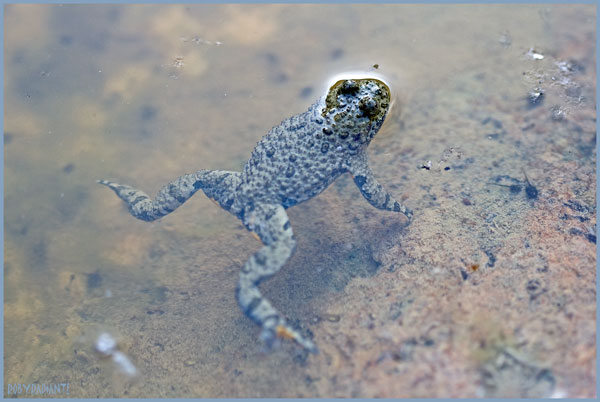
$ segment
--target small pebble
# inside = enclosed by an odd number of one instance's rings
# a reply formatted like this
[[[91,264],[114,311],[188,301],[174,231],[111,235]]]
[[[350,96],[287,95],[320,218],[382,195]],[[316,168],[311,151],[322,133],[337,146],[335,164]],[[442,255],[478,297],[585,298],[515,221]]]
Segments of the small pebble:
[[[111,335],[107,333],[101,333],[97,339],[94,346],[97,351],[102,354],[106,356],[110,356],[116,349],[117,344],[115,339]]]
[[[544,55],[540,52],[532,48],[530,48],[528,52],[525,54],[528,56],[532,59],[535,60],[540,60],[544,59]]]
[[[536,106],[541,104],[544,98],[544,92],[541,88],[536,88],[527,94],[529,95],[527,96],[529,104],[531,107]]]
[[[332,322],[339,322],[341,318],[341,316],[340,315],[332,314],[325,314],[324,317],[327,321]]]

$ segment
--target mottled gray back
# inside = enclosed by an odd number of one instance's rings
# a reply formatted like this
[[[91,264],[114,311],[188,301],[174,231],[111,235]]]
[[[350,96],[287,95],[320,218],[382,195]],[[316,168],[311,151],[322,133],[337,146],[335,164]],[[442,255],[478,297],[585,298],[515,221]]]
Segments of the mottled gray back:
[[[268,134],[259,141],[243,171],[240,200],[250,200],[282,205],[287,208],[310,198],[324,190],[333,180],[346,171],[352,158],[362,152],[379,129],[384,120],[390,104],[390,89],[381,81],[374,79],[340,80],[332,86],[326,95],[313,104],[306,112],[291,117],[272,129]]]

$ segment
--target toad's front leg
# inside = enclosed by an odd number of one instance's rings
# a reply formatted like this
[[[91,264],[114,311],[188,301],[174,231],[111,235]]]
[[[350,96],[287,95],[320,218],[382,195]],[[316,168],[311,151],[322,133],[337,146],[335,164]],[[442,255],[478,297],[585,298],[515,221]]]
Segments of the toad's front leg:
[[[382,185],[378,183],[368,165],[366,154],[360,154],[353,160],[349,170],[353,177],[355,183],[364,197],[370,204],[379,209],[403,213],[410,221],[413,215],[412,211],[402,204],[394,199],[386,189]]]
[[[251,230],[257,233],[261,240],[265,245],[248,260],[241,271],[237,293],[237,299],[244,313],[255,322],[262,327],[261,338],[267,346],[271,346],[276,338],[280,338],[293,340],[310,352],[317,353],[317,347],[309,340],[304,338],[295,330],[289,326],[281,315],[261,293],[257,287],[260,282],[270,277],[280,270],[293,253],[296,245],[290,223],[284,208],[279,205],[257,205],[254,210],[245,214],[244,223]]]

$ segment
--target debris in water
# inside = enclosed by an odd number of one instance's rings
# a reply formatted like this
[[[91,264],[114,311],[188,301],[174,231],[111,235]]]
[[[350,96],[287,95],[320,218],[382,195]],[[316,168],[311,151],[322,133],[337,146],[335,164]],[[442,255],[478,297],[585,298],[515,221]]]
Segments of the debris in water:
[[[193,42],[193,43],[198,45],[203,44],[210,45],[219,46],[223,44],[223,42],[217,40],[215,41],[206,40],[198,36],[194,36],[190,38],[184,37],[180,37],[181,42]]]
[[[540,52],[537,51],[532,48],[531,47],[525,55],[535,60],[540,60],[544,59],[544,55]]]
[[[120,371],[130,377],[137,375],[137,369],[126,355],[118,350],[116,340],[108,333],[105,332],[100,334],[96,341],[94,346],[96,351],[105,357],[111,357],[114,363],[116,364]]]
[[[500,35],[499,42],[504,48],[509,48],[512,43],[512,38],[509,32],[509,31],[506,30]]]
[[[437,162],[437,166],[435,170],[440,171],[442,170],[442,166],[444,164],[453,156],[457,159],[462,159],[463,154],[459,147],[450,147],[444,151],[441,157]],[[417,168],[422,169],[431,170],[433,165],[432,160],[428,160]],[[447,171],[451,169],[450,167],[446,166],[443,169],[443,170]]]
[[[526,182],[525,191],[528,199],[537,199],[538,195],[538,191],[536,187],[530,183],[530,182],[524,169],[522,169]]]
[[[497,183],[500,179],[500,177],[497,177],[495,182],[488,182],[488,184],[509,188],[511,193],[511,194],[515,195],[520,193],[523,187],[524,188],[526,195],[528,199],[533,200],[537,199],[539,193],[537,188],[530,182],[524,169],[522,169],[523,173],[525,177],[525,182],[519,181],[515,183],[509,185]],[[509,178],[512,180],[517,181],[517,179]]]
[[[490,184],[498,186],[505,187],[509,188],[511,193],[514,194],[518,194],[521,190],[521,186],[520,184],[516,184],[508,185],[497,183],[488,182],[488,184]]]
[[[541,105],[542,101],[543,101],[544,91],[540,88],[535,88],[534,90],[528,93],[527,99],[530,107],[533,107]]]
[[[557,105],[551,109],[551,112],[552,120],[557,121],[561,121],[565,118],[566,114],[565,110],[561,107]]]
[[[326,314],[323,316],[327,321],[332,322],[339,322],[341,318],[341,316],[336,314]]]
[[[458,159],[461,159],[463,155],[462,151],[460,151],[459,147],[451,147],[444,151],[444,152],[441,159],[440,159],[439,163],[447,162],[449,158],[453,155]]]
[[[110,356],[116,349],[117,344],[115,339],[107,333],[101,333],[96,341],[95,346],[96,351],[105,356]]]
[[[182,68],[184,65],[184,61],[183,63],[184,58],[182,57],[177,57],[173,60],[172,65],[173,67],[178,68]]]

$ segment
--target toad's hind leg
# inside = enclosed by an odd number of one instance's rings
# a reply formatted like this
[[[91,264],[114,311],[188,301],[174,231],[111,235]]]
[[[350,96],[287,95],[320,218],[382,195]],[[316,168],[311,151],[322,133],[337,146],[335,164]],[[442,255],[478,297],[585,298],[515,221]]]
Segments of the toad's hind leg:
[[[250,213],[245,213],[244,222],[248,229],[257,233],[265,245],[247,261],[240,274],[239,284],[237,290],[237,298],[240,305],[245,314],[262,327],[261,338],[267,346],[271,346],[276,337],[293,340],[310,352],[316,353],[317,349],[311,341],[302,337],[297,331],[288,326],[285,320],[281,315],[261,293],[257,287],[259,283],[275,274],[293,254],[296,244],[288,217],[283,207],[279,205],[259,205]]]
[[[201,188],[207,196],[216,201],[226,210],[236,215],[240,212],[235,210],[234,203],[238,186],[241,180],[238,172],[200,170],[194,173],[184,175],[163,187],[153,200],[145,193],[132,187],[104,180],[98,180],[98,182],[112,189],[128,206],[130,212],[134,217],[146,221],[153,221],[172,212],[195,194]]]

